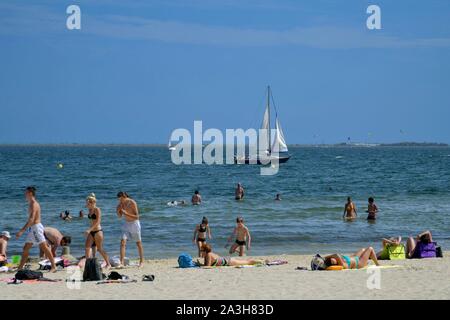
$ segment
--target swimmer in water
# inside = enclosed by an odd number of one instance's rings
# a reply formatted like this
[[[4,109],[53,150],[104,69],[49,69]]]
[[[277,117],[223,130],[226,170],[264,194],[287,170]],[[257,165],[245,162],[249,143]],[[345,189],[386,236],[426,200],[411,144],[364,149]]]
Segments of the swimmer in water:
[[[273,200],[277,201],[281,201],[281,195],[280,194],[276,194],[276,198]]]
[[[206,243],[206,235],[208,235],[209,239],[212,239],[211,235],[211,231],[209,225],[207,217],[203,217],[201,224],[197,225],[194,231],[193,242],[197,244],[198,248],[198,255],[199,257],[203,257],[201,250],[202,245]]]
[[[376,216],[378,212],[378,208],[377,206],[374,202],[374,198],[372,197],[371,196],[368,200],[368,210],[366,211],[368,214],[367,220],[376,220]]]
[[[235,191],[235,200],[243,200],[244,196],[244,189],[240,183],[238,183],[236,188]]]
[[[244,256],[245,252],[245,248],[250,251],[251,243],[251,238],[249,230],[244,224],[244,220],[241,216],[236,219],[236,226],[233,231],[233,234],[229,238],[225,248],[227,248],[229,243],[232,241],[233,237],[235,238],[235,244],[234,242],[229,251],[230,255],[234,253],[239,249],[239,256]]]
[[[343,218],[347,220],[355,219],[357,216],[357,212],[356,207],[352,201],[351,197],[348,197],[347,199],[347,203],[345,204]]]
[[[198,190],[196,190],[193,195],[191,201],[193,205],[197,205],[201,204],[202,200],[201,196]]]

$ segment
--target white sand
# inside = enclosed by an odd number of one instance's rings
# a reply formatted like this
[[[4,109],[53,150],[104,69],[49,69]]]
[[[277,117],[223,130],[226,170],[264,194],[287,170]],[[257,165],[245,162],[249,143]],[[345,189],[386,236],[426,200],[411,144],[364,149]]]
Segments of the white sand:
[[[365,270],[325,271],[304,271],[294,270],[298,266],[309,267],[312,255],[261,257],[265,259],[283,259],[288,261],[288,265],[239,269],[231,267],[206,269],[178,269],[176,259],[158,260],[147,261],[143,269],[129,268],[116,271],[137,280],[137,283],[121,284],[108,284],[98,285],[94,282],[82,282],[79,289],[69,289],[65,281],[54,283],[25,283],[18,285],[9,285],[5,282],[0,282],[1,299],[450,299],[450,253],[445,253],[446,258],[415,260],[381,261],[382,265],[396,265],[400,267],[376,269],[380,274],[380,289],[368,289],[367,281],[371,275]],[[46,277],[54,279],[66,279],[70,275],[65,271],[60,271],[55,274],[44,273]],[[141,282],[142,274],[154,274],[156,278],[154,282]],[[2,273],[0,279],[12,278],[13,274]]]

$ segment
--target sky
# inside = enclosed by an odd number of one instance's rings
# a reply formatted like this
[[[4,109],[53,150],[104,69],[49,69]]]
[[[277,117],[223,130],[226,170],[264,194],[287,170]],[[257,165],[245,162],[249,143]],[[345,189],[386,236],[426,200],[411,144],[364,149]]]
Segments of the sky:
[[[0,143],[167,143],[172,130],[179,128],[193,129],[193,120],[202,120],[204,129],[257,128],[262,122],[266,85],[271,86],[279,117],[288,143],[337,143],[346,141],[371,142],[425,141],[450,143],[450,0],[412,1],[351,0],[345,1],[315,0],[181,0],[11,1],[0,0]],[[367,6],[377,4],[381,10],[381,30],[369,30],[366,25]],[[81,30],[68,30],[66,8],[73,3],[81,8]]]

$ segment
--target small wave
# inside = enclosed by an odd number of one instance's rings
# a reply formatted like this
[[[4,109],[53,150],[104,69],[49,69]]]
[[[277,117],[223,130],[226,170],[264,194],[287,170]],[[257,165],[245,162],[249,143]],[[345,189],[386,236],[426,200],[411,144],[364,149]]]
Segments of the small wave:
[[[344,156],[336,156],[335,159],[340,159],[344,158]]]

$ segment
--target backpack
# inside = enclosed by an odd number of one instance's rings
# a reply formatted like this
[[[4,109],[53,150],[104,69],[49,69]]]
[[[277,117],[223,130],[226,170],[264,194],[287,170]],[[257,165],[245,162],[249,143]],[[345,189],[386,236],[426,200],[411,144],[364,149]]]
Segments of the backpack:
[[[100,264],[96,258],[88,258],[87,260],[86,258],[85,266],[83,274],[83,281],[96,281],[103,280],[104,278],[104,274],[103,276],[101,266]]]
[[[199,266],[193,261],[193,259],[190,255],[186,253],[182,253],[179,257],[178,259],[178,263],[180,268],[194,268]]]
[[[406,259],[406,253],[405,246],[402,244],[398,244],[400,245],[387,245],[387,251],[389,260],[397,260]]]
[[[432,242],[426,243],[419,241],[416,246],[415,250],[414,251],[413,258],[420,258],[418,259],[425,258],[435,258],[436,256],[436,242]]]
[[[35,280],[43,278],[43,273],[38,271],[26,270],[19,270],[15,275],[15,279],[18,280]]]

